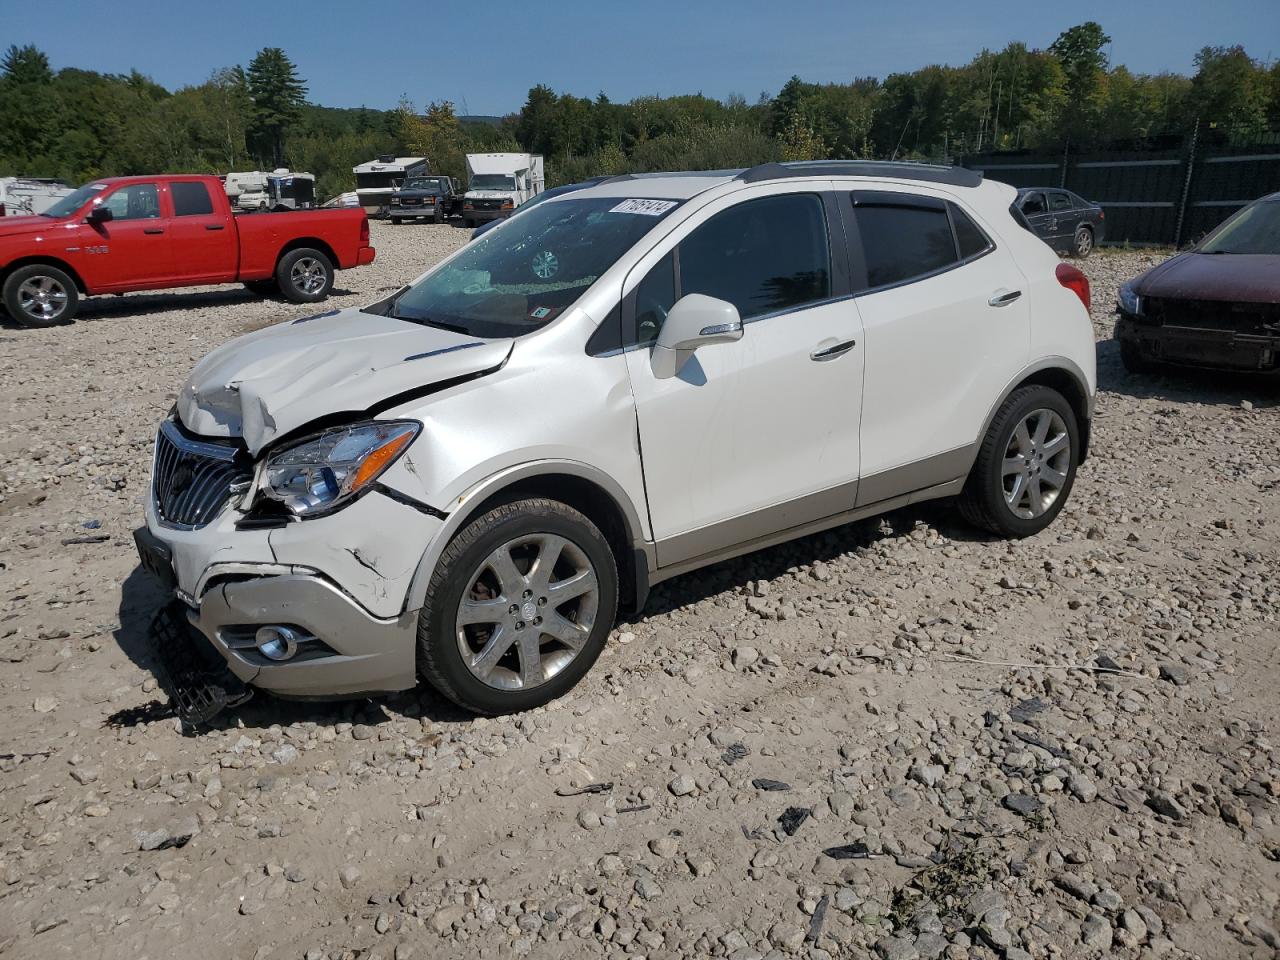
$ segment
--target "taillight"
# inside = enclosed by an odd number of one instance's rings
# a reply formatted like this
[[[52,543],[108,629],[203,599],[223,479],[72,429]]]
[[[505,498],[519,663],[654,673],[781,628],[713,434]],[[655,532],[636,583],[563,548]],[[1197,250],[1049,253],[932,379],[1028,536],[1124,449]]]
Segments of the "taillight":
[[[367,215],[362,220],[360,232],[360,241],[368,241],[370,238],[370,230]]]
[[[1091,294],[1089,280],[1079,269],[1072,265],[1061,261],[1056,267],[1055,274],[1059,283],[1073,292],[1078,296],[1087,311],[1091,309]]]

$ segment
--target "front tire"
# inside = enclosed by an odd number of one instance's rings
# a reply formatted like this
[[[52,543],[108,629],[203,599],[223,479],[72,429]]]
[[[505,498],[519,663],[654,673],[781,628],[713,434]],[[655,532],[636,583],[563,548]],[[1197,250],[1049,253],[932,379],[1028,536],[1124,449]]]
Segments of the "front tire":
[[[418,669],[423,678],[450,700],[475,713],[494,715],[513,713],[541,706],[565,694],[587,673],[602,651],[616,614],[618,589],[616,560],[602,533],[587,517],[559,501],[537,498],[498,505],[471,521],[447,546],[432,576],[418,626]]]
[[[13,320],[20,325],[34,327],[48,327],[71,321],[78,310],[79,294],[75,283],[67,273],[53,266],[36,264],[16,269],[6,280],[0,293],[5,309]]]
[[[301,248],[290,251],[282,257],[277,267],[276,278],[281,294],[289,301],[299,303],[313,303],[323,301],[328,297],[334,281],[334,269],[328,257],[321,251],[309,248]]]
[[[1016,389],[1001,405],[989,428],[960,498],[961,513],[970,523],[1006,538],[1024,538],[1040,532],[1052,522],[1064,506],[1073,485],[1079,453],[1080,433],[1073,409],[1061,394],[1046,386],[1032,385]]]

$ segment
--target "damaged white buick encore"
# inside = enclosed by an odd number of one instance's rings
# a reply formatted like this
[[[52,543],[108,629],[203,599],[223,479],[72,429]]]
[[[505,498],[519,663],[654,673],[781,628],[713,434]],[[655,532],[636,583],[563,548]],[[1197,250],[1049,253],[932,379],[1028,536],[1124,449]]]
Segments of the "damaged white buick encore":
[[[286,696],[338,696],[409,689],[422,677],[457,704],[488,715],[529,709],[566,693],[597,660],[620,609],[639,610],[654,582],[751,550],[927,499],[956,496],[967,519],[1001,536],[1024,537],[1044,529],[1062,509],[1088,447],[1096,368],[1087,279],[1032,234],[1011,208],[1016,191],[963,169],[897,163],[819,162],[710,173],[621,176],[536,206],[473,242],[382,302],[279,324],[229,342],[198,362],[156,440],[153,482],[139,541],[144,566],[170,583],[191,624],[243,684]]]

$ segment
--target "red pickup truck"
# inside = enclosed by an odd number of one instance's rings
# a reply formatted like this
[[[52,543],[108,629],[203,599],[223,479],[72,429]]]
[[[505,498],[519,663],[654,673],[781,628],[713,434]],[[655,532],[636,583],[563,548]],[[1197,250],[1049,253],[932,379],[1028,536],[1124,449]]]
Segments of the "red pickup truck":
[[[262,295],[277,293],[294,302],[317,302],[328,297],[336,270],[372,263],[375,255],[363,209],[324,209],[235,215],[217,177],[193,175],[158,175],[103,179],[81,187],[39,215],[0,219],[0,297],[8,314],[21,325],[46,326],[71,320],[85,295],[237,282]]]

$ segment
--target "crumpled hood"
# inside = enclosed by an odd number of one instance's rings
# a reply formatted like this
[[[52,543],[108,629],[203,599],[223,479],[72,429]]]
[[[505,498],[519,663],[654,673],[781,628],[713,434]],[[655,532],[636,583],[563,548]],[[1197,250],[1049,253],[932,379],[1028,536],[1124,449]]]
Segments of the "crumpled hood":
[[[270,442],[318,418],[337,413],[364,411],[389,397],[502,365],[511,350],[512,339],[484,340],[399,319],[346,309],[275,325],[228,342],[200,359],[182,388],[177,403],[179,418],[188,429],[203,436],[241,437],[255,456]]]
[[[1178,255],[1153,268],[1136,280],[1135,289],[1142,296],[1173,299],[1212,300],[1257,303],[1280,303],[1280,256],[1257,254],[1203,254],[1192,251]]]

